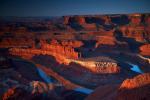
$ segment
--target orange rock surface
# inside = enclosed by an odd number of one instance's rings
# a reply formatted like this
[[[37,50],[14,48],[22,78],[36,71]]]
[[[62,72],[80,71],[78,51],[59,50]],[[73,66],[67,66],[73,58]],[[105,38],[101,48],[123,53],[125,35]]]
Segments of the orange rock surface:
[[[146,74],[142,74],[135,77],[131,79],[127,79],[123,82],[118,91],[117,96],[117,100],[149,100],[150,96],[149,94],[150,90],[149,91],[150,85],[150,73],[144,73]]]
[[[135,77],[131,79],[128,79],[124,80],[120,87],[119,86],[119,85],[103,86],[98,87],[95,91],[86,98],[86,100],[149,100],[150,96],[149,94],[150,90],[149,92],[150,84],[150,73],[144,73],[146,74],[142,74]]]
[[[98,40],[97,39],[96,47],[103,45],[108,45],[115,46],[116,42],[116,39],[114,37],[108,36],[100,36]]]
[[[139,48],[140,50],[140,54],[147,56],[150,56],[150,44],[147,44],[143,45]]]
[[[69,58],[73,58],[77,59],[79,57],[79,53],[74,50],[74,47],[77,47],[83,45],[79,42],[65,42],[67,43],[63,42],[62,44],[64,45],[62,45],[55,40],[56,41],[52,41],[51,44],[43,43],[41,45],[41,49],[44,50],[51,51],[53,53],[57,53],[64,56]],[[66,44],[68,45],[65,45]]]
[[[2,100],[23,100],[32,99],[28,96],[30,95],[26,92],[28,91],[23,90],[25,89],[19,88],[14,87],[9,89],[8,88],[7,92],[5,92],[2,98]]]

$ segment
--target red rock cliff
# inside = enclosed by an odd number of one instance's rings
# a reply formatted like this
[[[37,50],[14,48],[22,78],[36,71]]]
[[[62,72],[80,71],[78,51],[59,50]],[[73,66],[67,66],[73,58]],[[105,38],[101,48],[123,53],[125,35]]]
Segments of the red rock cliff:
[[[150,97],[149,92],[150,94],[149,88],[150,90],[150,73],[146,73],[146,74],[139,75],[131,79],[127,79],[123,82],[118,91],[117,96],[117,100],[149,100]]]
[[[140,50],[140,54],[147,56],[150,56],[150,44],[147,44],[143,45],[139,48]]]

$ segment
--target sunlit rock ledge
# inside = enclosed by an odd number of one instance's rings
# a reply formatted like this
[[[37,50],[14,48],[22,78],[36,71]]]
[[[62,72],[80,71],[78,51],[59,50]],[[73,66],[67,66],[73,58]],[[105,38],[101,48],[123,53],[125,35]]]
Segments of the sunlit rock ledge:
[[[13,55],[17,55],[23,57],[31,58],[35,55],[40,55],[38,54],[46,55],[50,55],[54,56],[59,63],[62,63],[66,65],[70,64],[72,62],[79,64],[84,67],[88,69],[94,73],[100,74],[105,73],[118,73],[120,72],[120,68],[117,64],[117,62],[107,57],[96,58],[86,59],[70,59],[62,55],[58,54],[57,53],[44,50],[30,49],[26,49],[12,48],[11,50],[10,48],[10,53]]]
[[[79,64],[84,67],[95,73],[102,73],[100,74],[105,73],[119,73],[120,72],[120,68],[117,63],[116,61],[110,59],[105,57],[101,57],[100,59],[98,58],[84,59],[86,60],[81,59],[83,60],[79,59],[67,59],[68,63],[74,62],[75,63]]]

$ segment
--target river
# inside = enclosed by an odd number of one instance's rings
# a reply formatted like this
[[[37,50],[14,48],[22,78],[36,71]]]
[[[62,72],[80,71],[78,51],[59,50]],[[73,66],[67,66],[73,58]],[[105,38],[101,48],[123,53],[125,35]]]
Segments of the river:
[[[49,78],[48,74],[47,76],[45,72],[38,68],[37,67],[38,73],[43,80],[47,83],[49,84],[52,83],[52,80],[50,76]]]
[[[53,79],[44,72],[44,71],[39,68],[37,68],[38,72],[38,73],[40,76],[46,83],[51,84],[53,83],[52,80]],[[90,94],[94,91],[92,90],[87,88],[81,87],[77,88],[75,88],[74,91],[80,92],[86,94]]]
[[[131,66],[133,67],[129,69],[133,70],[132,71],[139,73],[143,73],[143,72],[139,67],[138,65],[128,62],[127,63]]]
[[[49,84],[53,84],[52,78],[48,75],[42,70],[40,68],[36,67],[39,75],[45,82]],[[78,87],[80,88],[75,88],[74,91],[80,92],[86,94],[90,94],[94,91],[91,89],[86,88],[82,87]],[[27,63],[29,62],[25,60],[12,58],[13,60],[21,62],[27,62]]]

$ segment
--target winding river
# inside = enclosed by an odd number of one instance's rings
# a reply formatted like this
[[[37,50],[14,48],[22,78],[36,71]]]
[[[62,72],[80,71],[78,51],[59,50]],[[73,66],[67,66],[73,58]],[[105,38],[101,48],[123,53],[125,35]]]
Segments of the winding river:
[[[45,82],[49,84],[53,84],[52,78],[48,75],[41,69],[37,67],[36,66],[37,70],[37,71],[39,75]],[[82,87],[78,87],[80,88],[76,88],[72,90],[86,94],[90,94],[94,91],[91,89],[86,88]],[[28,61],[24,60],[12,58],[13,60],[21,62],[26,62]]]
[[[51,84],[53,83],[51,77],[47,75],[44,71],[39,68],[37,68],[38,72],[38,73],[40,76],[46,83]],[[93,90],[86,88],[82,87],[78,87],[80,88],[75,88],[74,91],[80,92],[86,94],[90,94],[94,91]]]
[[[138,65],[128,62],[127,63],[131,66],[133,67],[129,69],[131,70],[138,73],[143,73],[143,72],[139,67]]]
[[[47,75],[44,71],[39,68],[37,68],[39,74],[42,79],[47,83],[53,83],[51,77]],[[86,94],[90,94],[94,91],[92,90],[87,88],[81,87],[77,88],[75,88],[74,91],[80,92]],[[143,73],[143,72],[139,67],[138,65],[128,62],[125,63],[127,63],[131,66],[133,67],[129,69],[131,70],[138,73]]]
[[[50,78],[47,74],[46,76],[46,73],[39,68],[37,68],[38,72],[38,73],[43,80],[47,83],[49,84],[53,82],[52,81],[51,76]]]
[[[45,82],[49,84],[53,84],[52,78],[48,75],[41,69],[37,67],[37,70],[39,75]],[[91,89],[90,89],[82,87],[79,87],[72,90],[86,94],[90,94],[94,91]],[[125,63],[127,63],[131,66],[132,66],[131,70],[138,73],[143,73],[143,72],[139,67],[138,65],[128,62]],[[20,61],[22,60],[17,60]]]

